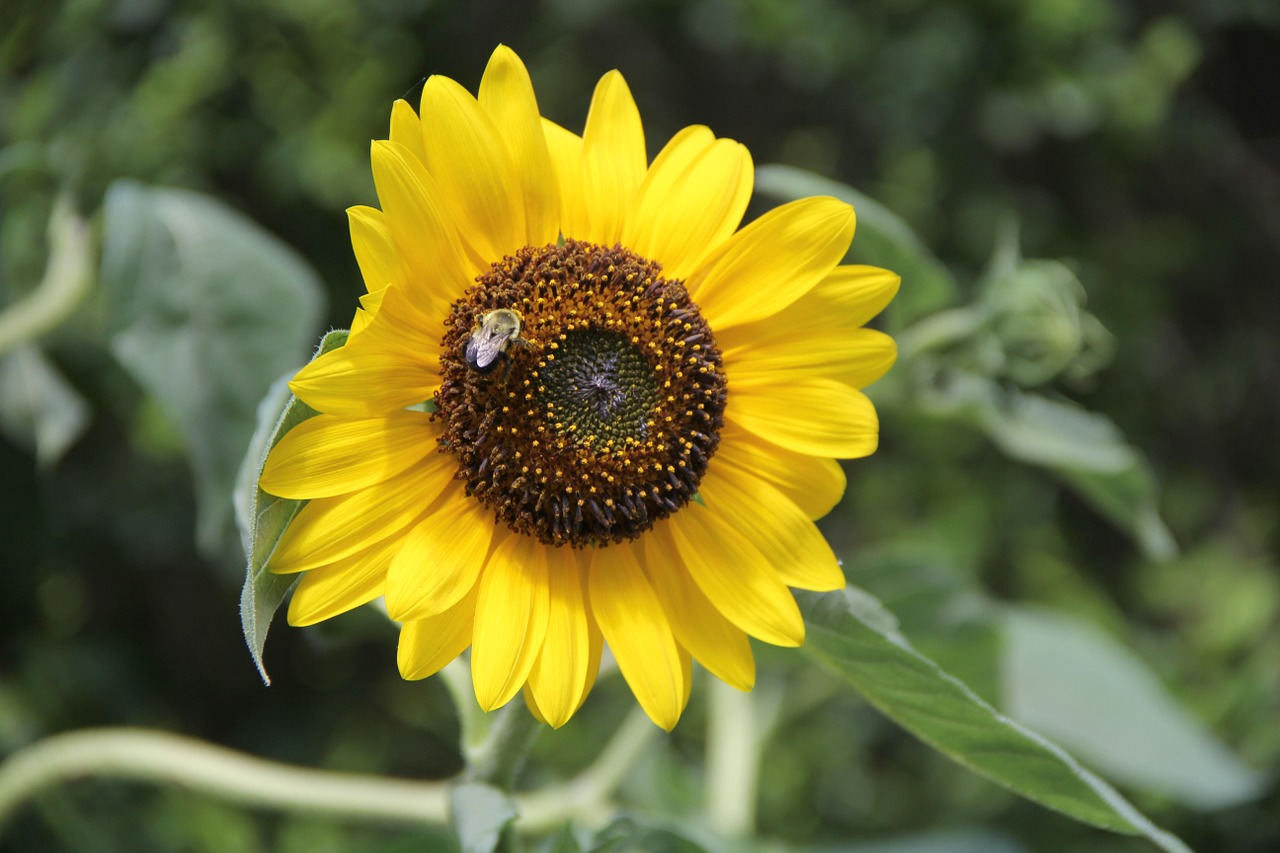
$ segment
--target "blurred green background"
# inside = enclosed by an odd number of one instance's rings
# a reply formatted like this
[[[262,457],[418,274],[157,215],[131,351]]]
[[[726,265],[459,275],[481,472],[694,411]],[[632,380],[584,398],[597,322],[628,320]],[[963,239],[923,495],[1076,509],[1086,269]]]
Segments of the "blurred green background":
[[[596,78],[613,67],[624,71],[644,118],[651,156],[679,127],[698,122],[748,145],[757,164],[787,164],[847,183],[886,208],[861,207],[854,255],[904,272],[901,300],[881,324],[914,347],[873,395],[883,411],[881,452],[849,466],[849,495],[823,524],[854,580],[886,600],[915,642],[993,701],[1034,716],[1055,701],[1018,666],[1028,623],[1044,654],[1073,649],[1070,632],[1090,623],[1109,665],[1122,658],[1151,677],[1156,721],[1175,716],[1211,759],[1171,751],[1166,774],[1107,763],[1107,744],[1067,743],[1197,851],[1280,850],[1280,574],[1280,281],[1280,5],[1262,0],[963,2],[784,0],[465,2],[458,0],[4,1],[0,8],[0,310],[32,296],[62,243],[48,228],[59,193],[90,224],[93,274],[70,314],[0,354],[0,755],[53,732],[114,723],[163,727],[287,762],[432,779],[458,772],[457,723],[441,685],[400,681],[390,629],[368,608],[305,632],[277,624],[265,656],[275,684],[263,687],[243,643],[237,612],[243,569],[226,494],[268,381],[303,360],[326,327],[346,327],[360,290],[343,208],[376,201],[368,165],[368,140],[385,137],[392,100],[416,98],[423,75],[442,72],[474,90],[493,46],[508,43],[528,64],[544,115],[580,129]],[[761,651],[762,696],[786,697],[764,749],[758,832],[796,849],[864,851],[1142,851],[1148,843],[1093,831],[1019,800],[931,753],[792,652]],[[180,791],[90,779],[43,794],[0,835],[0,849],[40,851],[322,851],[450,849],[448,840],[420,830],[253,812]],[[200,191],[238,211],[292,247],[305,265],[270,245],[238,281],[232,256],[210,286],[239,292],[241,314],[219,318],[227,334],[195,346],[193,374],[146,376],[147,334],[192,306],[136,284],[127,254],[138,188],[118,185],[103,229],[107,188],[120,179]],[[635,810],[696,821],[706,717],[705,688],[673,735],[623,792]],[[600,684],[578,719],[539,742],[528,783],[567,776],[587,764],[633,701],[617,677]],[[294,319],[291,349],[255,354],[277,296],[246,278],[280,269],[310,295],[312,269],[321,284]],[[202,359],[238,346],[251,366],[232,400],[200,384]],[[1105,707],[1133,698],[1068,672],[1057,682]],[[1225,794],[1246,766],[1270,774],[1246,793]],[[1080,469],[1072,460],[1100,447],[1123,458]],[[176,380],[205,406],[175,410]],[[1180,772],[1208,779],[1209,794],[1172,780]],[[774,170],[774,197],[803,178]],[[893,242],[899,217],[920,239]],[[977,323],[948,338],[947,321]]]

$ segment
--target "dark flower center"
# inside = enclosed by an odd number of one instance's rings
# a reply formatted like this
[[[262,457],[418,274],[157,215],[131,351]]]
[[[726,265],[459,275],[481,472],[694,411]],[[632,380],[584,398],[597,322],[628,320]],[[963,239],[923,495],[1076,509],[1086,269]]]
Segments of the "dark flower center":
[[[553,545],[604,545],[638,536],[691,500],[718,444],[727,392],[721,357],[710,330],[681,282],[662,279],[660,266],[621,248],[569,241],[562,246],[527,247],[495,264],[454,304],[444,339],[443,386],[436,396],[436,416],[445,422],[441,445],[458,459],[458,478],[511,529]],[[473,354],[498,348],[500,355],[483,369],[467,357],[469,343]],[[514,331],[510,312],[519,317]]]

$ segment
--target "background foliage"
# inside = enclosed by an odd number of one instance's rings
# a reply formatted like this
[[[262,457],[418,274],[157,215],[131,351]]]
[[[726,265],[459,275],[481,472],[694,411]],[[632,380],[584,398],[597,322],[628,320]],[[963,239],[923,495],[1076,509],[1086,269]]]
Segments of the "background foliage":
[[[1280,844],[1280,727],[1280,497],[1280,336],[1280,109],[1255,94],[1280,87],[1280,9],[1251,0],[971,2],[772,0],[465,2],[461,1],[9,0],[0,8],[0,303],[7,318],[37,292],[66,303],[46,325],[0,326],[0,454],[0,754],[56,731],[114,723],[162,727],[297,764],[438,779],[458,771],[457,722],[440,683],[400,681],[385,621],[367,609],[305,632],[277,626],[266,656],[275,686],[262,687],[236,624],[243,563],[226,493],[253,430],[254,406],[276,376],[303,362],[324,329],[348,324],[359,287],[342,208],[374,201],[367,141],[385,135],[390,103],[437,71],[474,88],[493,45],[507,42],[529,63],[544,113],[577,128],[599,74],[620,67],[635,92],[653,151],[681,125],[698,122],[746,143],[759,163],[787,164],[855,186],[863,195],[854,255],[903,272],[903,294],[883,322],[903,343],[902,364],[873,391],[883,415],[881,452],[850,467],[850,493],[824,524],[853,581],[881,597],[911,641],[989,701],[1062,743],[1125,789],[1145,812],[1199,850],[1268,851]],[[760,835],[796,848],[851,851],[1151,850],[1147,842],[1098,832],[1021,801],[927,749],[796,653],[762,649],[761,701],[769,707],[756,818]],[[184,792],[88,780],[43,794],[0,838],[11,850],[310,851],[450,849],[448,839],[418,830],[252,812]],[[628,780],[623,797],[636,814],[698,825],[709,699],[704,685],[674,735]],[[538,742],[526,784],[569,776],[591,761],[632,702],[617,678],[602,683],[578,719]],[[152,186],[193,189],[231,208],[210,213],[238,250],[197,261],[181,243],[146,241],[147,217],[198,216],[210,200]],[[168,268],[188,284],[179,292],[128,267],[130,239],[151,255],[140,271]],[[771,167],[758,182],[776,200],[816,179]],[[685,849],[657,828],[614,849]],[[264,241],[250,219],[292,248]]]

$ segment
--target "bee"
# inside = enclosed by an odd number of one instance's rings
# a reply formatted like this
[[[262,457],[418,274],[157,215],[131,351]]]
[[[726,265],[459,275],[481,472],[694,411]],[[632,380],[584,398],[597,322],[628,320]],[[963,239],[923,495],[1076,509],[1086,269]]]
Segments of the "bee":
[[[510,309],[497,309],[482,315],[480,325],[473,333],[465,348],[465,359],[469,367],[480,373],[487,373],[496,366],[499,356],[503,354],[510,344],[527,344],[520,336],[523,321],[519,313]]]

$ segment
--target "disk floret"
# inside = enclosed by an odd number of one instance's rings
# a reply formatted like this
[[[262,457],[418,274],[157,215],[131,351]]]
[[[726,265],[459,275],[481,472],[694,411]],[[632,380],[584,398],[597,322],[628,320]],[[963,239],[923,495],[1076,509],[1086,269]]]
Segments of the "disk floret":
[[[726,379],[714,336],[680,281],[663,279],[660,266],[625,249],[569,240],[562,245],[528,247],[494,264],[455,304],[446,324],[441,368],[444,382],[435,399],[437,417],[445,423],[441,446],[458,459],[458,478],[511,529],[552,545],[604,545],[638,536],[691,500],[718,444],[726,397]],[[506,348],[496,369],[478,372],[465,358],[466,348],[485,316],[501,308],[519,313],[521,345]]]

